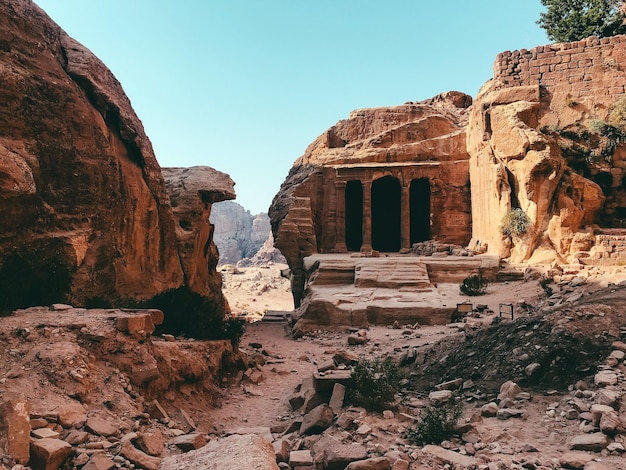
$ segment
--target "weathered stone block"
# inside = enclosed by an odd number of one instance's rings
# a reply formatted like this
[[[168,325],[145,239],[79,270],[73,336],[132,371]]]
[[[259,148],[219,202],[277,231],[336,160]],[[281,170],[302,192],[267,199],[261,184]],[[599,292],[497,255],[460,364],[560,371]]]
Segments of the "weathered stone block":
[[[0,404],[0,451],[10,456],[19,464],[26,465],[30,458],[30,434],[31,430],[30,421],[30,403],[20,400],[10,400]]]
[[[30,464],[33,470],[57,470],[69,457],[73,451],[72,446],[63,440],[57,439],[44,438],[31,441],[31,457]]]

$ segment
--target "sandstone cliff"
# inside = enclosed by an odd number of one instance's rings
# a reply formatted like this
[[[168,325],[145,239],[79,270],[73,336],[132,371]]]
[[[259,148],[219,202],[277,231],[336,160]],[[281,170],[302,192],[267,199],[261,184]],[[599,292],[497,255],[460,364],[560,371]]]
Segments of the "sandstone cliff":
[[[573,43],[559,44],[500,54],[495,63],[494,78],[483,87],[476,100],[470,119],[468,134],[472,196],[473,243],[488,244],[489,251],[512,260],[537,262],[555,260],[569,261],[579,258],[596,243],[596,234],[604,230],[621,227],[626,204],[623,169],[626,165],[625,151],[618,139],[612,142],[603,133],[611,114],[620,111],[619,100],[624,96],[626,81],[622,67],[626,56],[626,36],[602,39],[592,38]],[[529,227],[522,234],[503,235],[502,221],[507,212],[517,207],[528,216]]]
[[[192,167],[190,168],[163,168],[162,172],[168,189],[175,218],[177,222],[176,231],[179,251],[185,277],[185,283],[192,291],[207,297],[213,297],[217,303],[224,304],[221,288],[222,284],[221,277],[215,270],[219,257],[215,243],[213,242],[215,227],[210,221],[213,203],[235,198],[234,183],[229,175],[207,167]]]
[[[213,313],[221,318],[228,310],[220,290],[219,276],[215,271],[217,252],[211,242],[211,227],[206,223],[212,202],[235,197],[229,177],[220,187],[210,187],[211,181],[198,181],[197,170],[181,170],[178,184],[187,186],[188,194],[175,194],[178,207],[174,215],[164,180],[149,140],[120,84],[102,62],[62,30],[39,8],[29,0],[0,0],[0,214],[0,310],[64,301],[80,305],[122,305],[146,300],[170,290],[183,287],[201,294],[214,304]]]

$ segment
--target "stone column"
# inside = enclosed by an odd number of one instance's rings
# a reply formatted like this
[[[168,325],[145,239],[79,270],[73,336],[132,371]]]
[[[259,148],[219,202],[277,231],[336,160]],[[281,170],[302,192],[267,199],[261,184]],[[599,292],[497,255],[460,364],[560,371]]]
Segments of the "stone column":
[[[363,240],[361,250],[361,252],[368,252],[372,251],[372,222],[371,199],[371,195],[372,181],[365,181],[362,183],[363,187]]]
[[[409,186],[405,185],[402,187],[401,202],[401,249],[410,249],[410,231],[411,227],[410,218],[410,183]]]
[[[345,212],[345,197],[347,182],[345,181],[335,181],[336,194],[336,198],[335,202],[336,210],[335,222],[336,236],[333,252],[343,253],[347,252],[347,248],[345,240],[346,235]]]

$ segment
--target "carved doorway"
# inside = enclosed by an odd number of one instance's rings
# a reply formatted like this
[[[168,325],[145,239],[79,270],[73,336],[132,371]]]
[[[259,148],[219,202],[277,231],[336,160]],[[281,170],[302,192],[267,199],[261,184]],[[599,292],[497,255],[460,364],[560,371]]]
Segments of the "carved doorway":
[[[431,204],[430,200],[431,192],[429,180],[425,177],[411,181],[409,202],[410,212],[410,240],[411,244],[428,240],[431,238],[430,224],[431,212]]]
[[[352,180],[347,182],[345,194],[345,238],[348,251],[360,251],[363,241],[363,187],[361,181],[357,180]]]
[[[396,252],[400,250],[401,244],[401,186],[397,178],[388,175],[373,182],[371,191],[372,243],[373,249],[382,252]]]

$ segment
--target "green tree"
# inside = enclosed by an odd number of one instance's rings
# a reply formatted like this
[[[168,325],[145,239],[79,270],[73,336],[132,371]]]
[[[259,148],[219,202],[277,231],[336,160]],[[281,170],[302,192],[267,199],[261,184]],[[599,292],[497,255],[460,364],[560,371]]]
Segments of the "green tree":
[[[540,18],[536,23],[545,30],[549,39],[558,42],[567,42],[576,41],[594,35],[600,38],[626,33],[625,16],[623,8],[624,0],[541,0],[541,4],[548,8],[545,13],[540,13]]]

